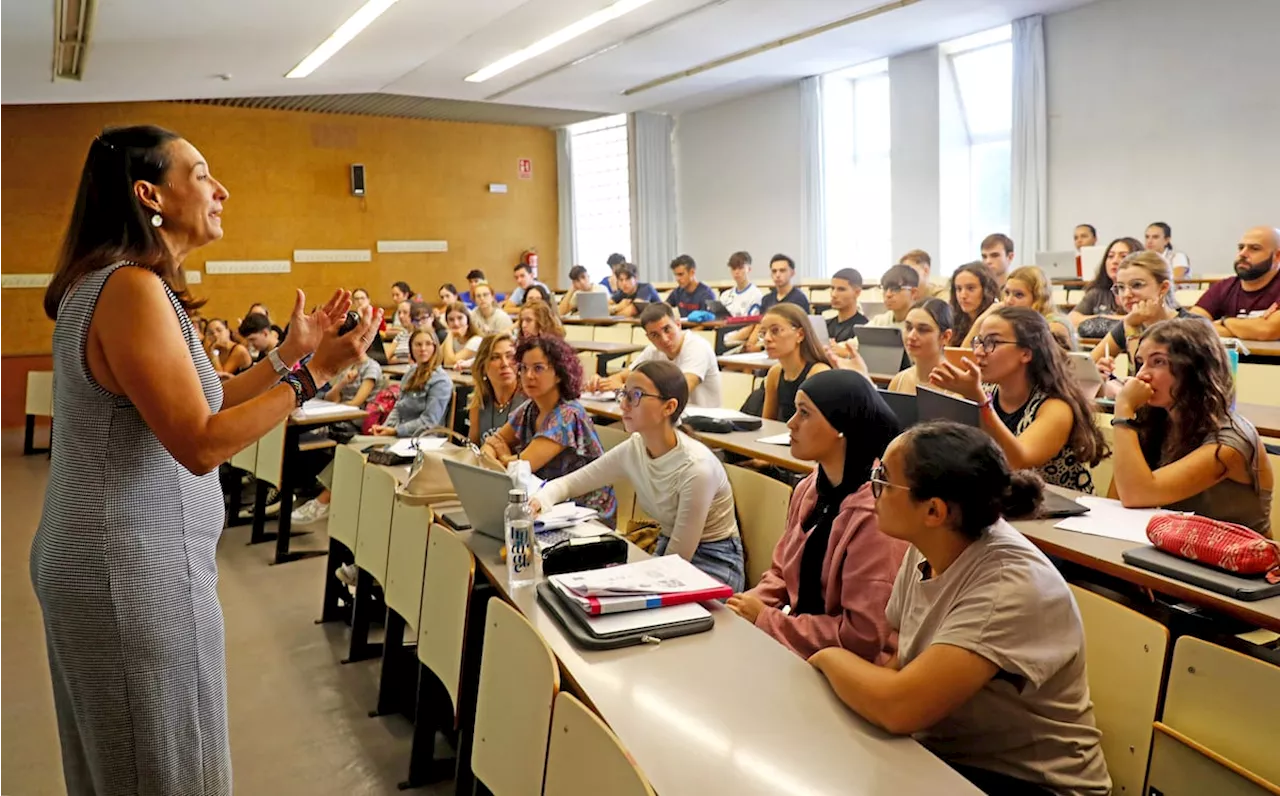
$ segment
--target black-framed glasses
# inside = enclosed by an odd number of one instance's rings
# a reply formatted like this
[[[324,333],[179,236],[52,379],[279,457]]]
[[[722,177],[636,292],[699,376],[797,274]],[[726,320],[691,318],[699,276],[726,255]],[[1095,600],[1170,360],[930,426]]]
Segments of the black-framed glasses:
[[[889,482],[885,476],[885,471],[882,464],[877,464],[871,471],[869,481],[873,497],[878,499],[882,494],[885,487],[907,489],[907,487]]]
[[[981,349],[987,354],[991,354],[1000,345],[1017,345],[1017,341],[1013,340],[1004,340],[1000,339],[995,335],[986,335],[988,336],[975,337],[972,342],[972,348],[975,352]]]
[[[658,394],[645,392],[639,388],[632,388],[619,391],[618,395],[620,402],[633,406],[637,406],[644,397],[650,397],[662,400],[662,396]]]

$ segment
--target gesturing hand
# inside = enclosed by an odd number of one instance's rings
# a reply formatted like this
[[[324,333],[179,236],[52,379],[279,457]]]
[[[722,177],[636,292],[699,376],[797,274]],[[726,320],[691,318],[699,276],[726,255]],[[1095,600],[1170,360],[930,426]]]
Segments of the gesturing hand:
[[[967,399],[980,403],[986,399],[981,386],[981,372],[977,363],[967,357],[963,357],[966,368],[958,368],[950,362],[943,360],[931,371],[929,379],[930,383],[941,388],[958,394]]]
[[[383,316],[383,309],[373,310],[366,307],[359,312],[360,322],[346,334],[338,335],[340,323],[332,323],[324,332],[308,367],[317,384],[331,381],[334,375],[344,368],[358,360],[360,355],[368,348],[376,333]],[[349,293],[343,303],[349,304]],[[345,317],[346,312],[344,309],[340,317]],[[294,335],[290,331],[289,340]]]
[[[337,290],[326,304],[308,313],[304,313],[305,295],[299,288],[296,292],[295,304],[290,319],[286,339],[281,345],[281,356],[286,362],[291,364],[316,351],[327,332],[341,325],[351,305],[351,293],[345,290]]]

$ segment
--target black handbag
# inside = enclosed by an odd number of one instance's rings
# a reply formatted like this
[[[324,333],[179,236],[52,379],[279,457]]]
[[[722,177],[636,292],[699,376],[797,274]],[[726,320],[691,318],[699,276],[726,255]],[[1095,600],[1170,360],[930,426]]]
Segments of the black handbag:
[[[594,537],[573,537],[554,544],[545,549],[542,554],[542,572],[547,576],[601,568],[613,565],[626,563],[628,555],[627,544],[623,538],[612,534],[606,534]]]

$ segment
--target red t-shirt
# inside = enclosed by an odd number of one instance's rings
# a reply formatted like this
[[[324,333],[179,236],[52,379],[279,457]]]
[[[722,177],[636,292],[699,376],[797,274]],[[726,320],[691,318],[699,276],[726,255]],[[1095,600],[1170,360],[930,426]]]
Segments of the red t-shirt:
[[[1214,320],[1244,316],[1257,312],[1264,312],[1275,303],[1280,303],[1280,275],[1276,275],[1262,290],[1250,292],[1244,290],[1241,281],[1238,276],[1212,283],[1195,305],[1209,313]]]

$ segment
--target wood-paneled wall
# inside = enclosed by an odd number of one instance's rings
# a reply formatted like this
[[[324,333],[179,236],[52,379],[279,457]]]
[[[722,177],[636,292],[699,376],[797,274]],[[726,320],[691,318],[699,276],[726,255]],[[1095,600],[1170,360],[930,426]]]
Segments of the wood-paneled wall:
[[[523,249],[537,248],[541,281],[555,285],[558,275],[557,199],[554,133],[540,128],[288,112],[173,103],[122,103],[85,105],[4,106],[0,113],[3,132],[2,207],[0,269],[5,273],[49,273],[54,269],[89,142],[103,126],[147,122],[171,128],[195,143],[231,194],[223,216],[225,238],[192,254],[186,268],[203,271],[204,260],[290,260],[295,249],[370,249],[371,263],[294,263],[291,274],[249,275],[205,275],[192,292],[208,298],[205,317],[239,318],[253,301],[267,302],[275,319],[286,315],[296,286],[316,300],[338,287],[366,287],[378,304],[389,304],[389,283],[402,279],[432,298],[442,281],[461,283],[470,268],[482,268],[501,290],[510,289],[512,268]],[[52,325],[42,311],[43,289],[2,289],[2,351],[4,356],[49,354]],[[377,254],[378,240],[447,240],[447,253]],[[367,170],[367,195],[360,199],[349,194],[349,165],[362,162]],[[518,160],[532,159],[533,179],[518,179]],[[506,182],[508,194],[489,194],[487,185]],[[145,329],[124,332],[144,337]]]

